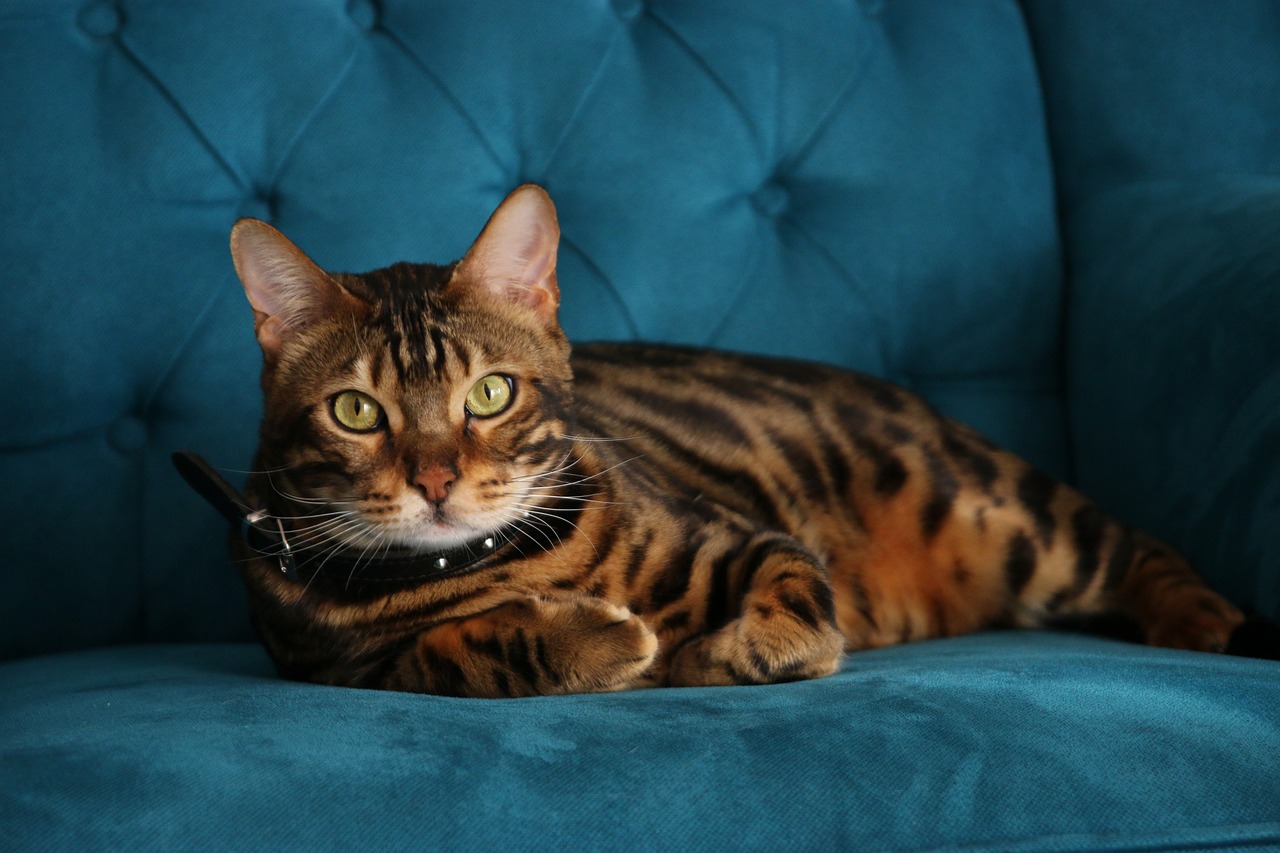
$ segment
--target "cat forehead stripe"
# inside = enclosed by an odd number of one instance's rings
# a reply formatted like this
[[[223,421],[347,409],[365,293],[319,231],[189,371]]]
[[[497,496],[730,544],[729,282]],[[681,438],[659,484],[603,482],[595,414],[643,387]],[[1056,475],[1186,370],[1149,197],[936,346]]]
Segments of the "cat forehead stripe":
[[[448,356],[445,344],[448,334],[446,330],[447,314],[439,298],[439,291],[449,281],[451,267],[402,263],[361,276],[375,294],[379,311],[376,322],[387,342],[387,348],[398,378],[403,382],[420,382],[432,377],[439,379],[444,375]]]

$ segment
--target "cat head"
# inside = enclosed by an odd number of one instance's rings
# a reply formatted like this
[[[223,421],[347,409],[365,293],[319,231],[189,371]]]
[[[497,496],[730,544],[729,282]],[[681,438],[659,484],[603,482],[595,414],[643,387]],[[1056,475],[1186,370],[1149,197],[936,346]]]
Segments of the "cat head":
[[[423,550],[446,548],[482,537],[516,522],[535,508],[569,455],[568,422],[572,388],[568,343],[557,322],[556,257],[559,233],[554,206],[542,188],[526,184],[504,199],[462,260],[446,266],[403,263],[361,274],[327,273],[277,230],[259,220],[241,219],[231,231],[232,258],[253,310],[255,332],[263,353],[264,410],[258,463],[272,473],[266,501],[285,502],[294,515],[308,515],[315,536],[359,547],[395,546]]]

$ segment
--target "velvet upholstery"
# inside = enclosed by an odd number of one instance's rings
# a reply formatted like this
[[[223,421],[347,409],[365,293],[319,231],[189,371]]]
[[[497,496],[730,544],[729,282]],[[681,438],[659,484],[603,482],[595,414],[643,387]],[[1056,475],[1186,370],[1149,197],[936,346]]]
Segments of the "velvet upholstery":
[[[1275,663],[1177,653],[1065,635],[1014,633],[969,637],[863,653],[828,680],[767,687],[690,689],[487,702],[289,684],[275,679],[263,652],[250,645],[162,645],[122,647],[20,661],[0,670],[0,689],[16,707],[3,773],[25,784],[0,798],[0,820],[21,849],[373,849],[832,850],[1041,849],[1064,850],[1217,849],[1223,846],[1280,845],[1274,786],[1280,755],[1280,685]]]
[[[168,453],[190,447],[234,474],[249,463],[259,410],[251,316],[230,264],[226,233],[239,215],[267,218],[334,270],[457,258],[512,186],[534,180],[549,189],[560,212],[562,319],[573,340],[643,338],[824,359],[902,382],[1187,552],[1225,593],[1280,617],[1280,123],[1280,2],[1008,0],[569,0],[349,0],[8,0],[0,15],[0,344],[11,403],[0,427],[6,555],[0,609],[0,845],[3,849],[623,849],[1197,849],[1280,846],[1280,670],[1278,664],[1169,652],[1065,635],[992,634],[855,655],[829,680],[773,687],[478,702],[313,687],[277,681],[252,637],[220,522],[172,473]]]

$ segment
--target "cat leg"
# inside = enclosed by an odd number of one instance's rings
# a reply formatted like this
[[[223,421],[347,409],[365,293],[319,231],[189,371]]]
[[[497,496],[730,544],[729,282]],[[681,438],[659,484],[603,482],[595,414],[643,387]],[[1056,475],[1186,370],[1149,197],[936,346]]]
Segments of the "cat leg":
[[[1245,620],[1243,612],[1204,584],[1185,559],[1156,540],[1141,534],[1128,534],[1129,546],[1122,541],[1117,548],[1133,550],[1123,577],[1114,579],[1116,600],[1124,612],[1132,616],[1142,629],[1145,640],[1150,645],[1198,651],[1226,651],[1236,630]]]
[[[1219,652],[1230,650],[1235,632],[1246,622],[1243,612],[1207,586],[1183,557],[1155,539],[1107,520],[1088,504],[1074,515],[1078,551],[1076,561],[1079,578],[1074,586],[1059,593],[1047,603],[1046,624],[1078,625],[1087,630],[1099,625],[1103,631],[1156,646],[1186,650]]]
[[[403,656],[392,678],[391,689],[446,695],[494,698],[609,691],[627,688],[649,668],[658,650],[656,635],[631,611],[594,597],[556,599],[529,597],[517,599],[475,616],[442,623],[420,634],[411,650]]]
[[[692,638],[677,651],[670,664],[668,679],[672,685],[705,685],[758,684],[815,678],[832,674],[839,668],[844,640],[836,626],[832,592],[824,566],[796,540],[773,533],[761,535],[748,544],[732,572],[737,578],[749,577],[738,616],[718,629]]]

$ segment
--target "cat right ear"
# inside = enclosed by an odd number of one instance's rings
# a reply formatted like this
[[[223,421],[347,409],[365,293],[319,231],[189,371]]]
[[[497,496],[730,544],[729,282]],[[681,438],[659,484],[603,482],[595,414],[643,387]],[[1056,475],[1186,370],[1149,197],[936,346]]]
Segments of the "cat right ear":
[[[260,220],[245,218],[236,222],[231,231],[230,243],[233,262],[254,313],[255,333],[265,356],[274,359],[287,337],[339,309],[343,303],[353,299],[342,287],[278,230]]]
[[[509,194],[492,215],[476,241],[457,266],[451,283],[481,291],[532,311],[546,326],[555,326],[559,294],[556,276],[556,260],[560,233],[554,205],[545,190],[534,184],[525,184]]]

